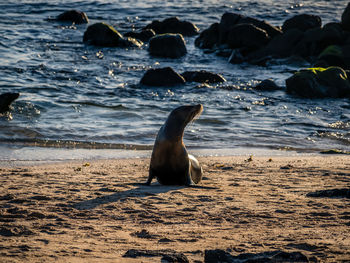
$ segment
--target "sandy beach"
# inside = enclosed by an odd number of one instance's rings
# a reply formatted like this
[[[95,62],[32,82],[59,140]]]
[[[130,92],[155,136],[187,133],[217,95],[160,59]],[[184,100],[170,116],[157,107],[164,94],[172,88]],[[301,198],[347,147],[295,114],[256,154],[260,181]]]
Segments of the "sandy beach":
[[[314,155],[316,156],[260,157],[239,156],[231,157],[204,157],[199,159],[203,166],[204,178],[198,187],[163,186],[155,182],[150,186],[140,185],[148,176],[149,159],[129,159],[82,161],[22,166],[12,165],[0,166],[0,222],[0,262],[201,262],[210,262],[208,251],[216,249],[224,250],[234,258],[241,254],[242,263],[248,256],[244,253],[253,253],[253,257],[276,251],[292,253],[297,252],[305,257],[304,262],[350,262],[350,199],[341,189],[350,189],[350,157],[343,155]],[[328,198],[315,191],[338,189],[338,193],[327,191]]]

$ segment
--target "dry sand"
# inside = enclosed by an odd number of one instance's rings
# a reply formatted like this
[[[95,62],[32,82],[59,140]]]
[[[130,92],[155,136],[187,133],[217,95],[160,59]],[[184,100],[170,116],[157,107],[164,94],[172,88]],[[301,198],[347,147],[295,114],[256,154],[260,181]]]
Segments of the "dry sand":
[[[81,162],[9,167],[0,167],[0,262],[160,262],[162,253],[170,249],[182,253],[192,262],[204,262],[204,250],[221,249],[228,251],[233,255],[281,250],[288,252],[298,251],[315,261],[328,262],[350,262],[350,199],[345,197],[320,198],[306,196],[307,193],[319,190],[350,187],[350,156],[328,156],[261,157],[214,157],[200,158],[205,174],[199,188],[164,186],[154,183],[150,187],[136,184],[147,180],[149,159],[105,160],[93,161],[89,163]],[[130,258],[123,256],[129,249],[150,250],[159,256]]]

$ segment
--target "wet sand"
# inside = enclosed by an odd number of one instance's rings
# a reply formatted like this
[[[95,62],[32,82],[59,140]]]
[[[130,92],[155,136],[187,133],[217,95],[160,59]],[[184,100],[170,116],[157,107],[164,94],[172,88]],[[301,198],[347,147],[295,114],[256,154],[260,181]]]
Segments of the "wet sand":
[[[150,186],[140,185],[147,179],[149,159],[128,159],[69,162],[52,164],[36,164],[28,166],[0,166],[0,262],[160,262],[172,250],[181,254],[191,262],[204,262],[205,250],[222,249],[235,256],[245,253],[258,253],[271,251],[300,252],[312,261],[335,262],[350,262],[350,198],[343,196],[324,197],[306,196],[312,191],[350,188],[350,157],[344,155],[265,157],[207,157],[198,159],[203,165],[204,177],[199,187],[162,186],[155,182]],[[136,257],[123,257],[127,253]]]

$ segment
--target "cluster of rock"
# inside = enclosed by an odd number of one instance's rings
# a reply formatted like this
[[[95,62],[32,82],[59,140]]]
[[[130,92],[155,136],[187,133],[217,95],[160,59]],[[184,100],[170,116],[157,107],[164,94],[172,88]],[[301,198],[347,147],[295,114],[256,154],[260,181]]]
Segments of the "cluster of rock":
[[[225,13],[221,18],[220,23],[214,23],[209,28],[204,30],[195,41],[195,45],[200,48],[217,50],[220,55],[225,54],[230,57],[230,62],[237,63],[248,62],[261,65],[271,58],[283,58],[293,56],[298,56],[308,59],[317,58],[317,63],[322,63],[327,66],[343,66],[348,61],[338,61],[343,64],[336,63],[331,59],[328,60],[328,55],[340,55],[345,47],[350,44],[350,32],[348,31],[350,27],[350,6],[348,6],[344,12],[341,23],[328,23],[322,27],[322,22],[320,16],[305,14],[297,15],[285,21],[281,27],[274,26],[264,21],[234,13]],[[222,52],[223,48],[229,51],[227,52]],[[350,59],[348,62],[350,67]]]
[[[183,56],[187,53],[186,44],[183,36],[193,36],[198,34],[199,30],[193,23],[186,21],[181,21],[176,17],[171,17],[160,21],[156,20],[146,26],[139,32],[132,31],[124,34],[124,36],[112,26],[106,23],[96,23],[88,27],[83,36],[83,41],[88,44],[105,47],[141,47],[144,42],[149,42],[149,53],[154,56],[172,58],[179,58]],[[69,22],[77,24],[88,23],[88,16],[83,12],[74,10],[70,10],[59,15],[55,20],[63,22]]]
[[[334,97],[350,97],[350,87],[346,70],[350,68],[350,2],[342,14],[341,23],[329,23],[322,26],[322,21],[319,16],[307,14],[297,15],[286,20],[282,26],[274,26],[262,20],[234,13],[227,13],[223,14],[219,23],[215,23],[201,32],[195,40],[195,45],[202,49],[209,49],[221,56],[228,56],[231,63],[241,63],[246,62],[254,64],[263,65],[271,58],[282,58],[294,56],[301,57],[313,63],[313,68],[301,70],[286,80],[286,91],[291,94],[310,98]],[[123,35],[110,25],[103,23],[98,23],[88,26],[84,34],[83,41],[91,45],[111,47],[141,47],[144,42],[149,42],[148,49],[150,55],[158,57],[179,58],[187,54],[186,43],[183,36],[196,36],[200,31],[193,23],[180,20],[176,17],[170,17],[162,21],[156,20],[147,25],[139,32],[131,31]],[[189,79],[189,73],[180,75],[170,68],[147,71],[141,80],[141,84],[152,86],[168,86],[177,85],[198,80]],[[55,20],[62,21],[69,21],[77,24],[82,23],[88,23],[88,18],[85,13],[71,10],[59,15]],[[255,88],[262,90],[276,90],[280,88],[270,80],[266,80]],[[196,78],[205,78],[197,82],[206,83],[212,82],[208,72],[197,73]],[[223,82],[221,78],[214,82]]]
[[[286,80],[287,92],[296,95],[310,98],[337,97],[350,97],[350,88],[346,70],[350,69],[350,2],[342,14],[341,23],[329,23],[322,26],[322,22],[319,16],[307,14],[297,15],[286,20],[281,27],[272,26],[267,22],[233,13],[224,13],[219,23],[215,23],[203,31],[195,41],[196,46],[203,49],[209,49],[221,56],[228,56],[231,63],[241,63],[246,62],[259,65],[263,65],[272,58],[283,58],[295,56],[305,59],[313,64],[314,68],[307,69],[297,72],[291,77]]]

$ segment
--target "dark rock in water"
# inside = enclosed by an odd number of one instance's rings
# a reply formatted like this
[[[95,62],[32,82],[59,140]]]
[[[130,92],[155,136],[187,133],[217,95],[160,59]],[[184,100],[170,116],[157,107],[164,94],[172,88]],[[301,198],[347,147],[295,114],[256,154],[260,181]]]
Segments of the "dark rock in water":
[[[326,48],[330,45],[338,44],[342,44],[345,42],[346,36],[338,23],[330,23],[321,28],[312,28],[304,32],[297,28],[292,28],[288,30],[281,35],[275,37],[264,46],[254,51],[248,49],[249,52],[245,51],[245,55],[243,50],[239,50],[242,57],[236,55],[231,59],[231,63],[240,63],[246,61],[255,64],[264,64],[258,61],[265,61],[265,59],[278,58],[284,58],[294,56],[308,59],[316,57]],[[347,64],[332,64],[331,66],[342,66]]]
[[[336,189],[322,190],[308,193],[306,196],[309,197],[327,197],[344,198],[350,198],[350,188],[346,189],[346,188],[344,189]]]
[[[176,17],[171,17],[162,21],[156,20],[151,23],[151,24],[147,25],[144,29],[150,29],[154,30],[157,34],[174,33],[178,33],[183,35],[186,36],[193,36],[198,34],[199,30],[193,23],[186,21],[182,21],[180,20]]]
[[[161,258],[170,262],[187,263],[189,262],[188,258],[182,253],[179,253],[173,250],[168,249],[166,250],[142,250],[130,249],[122,256],[125,257],[133,258],[142,257],[156,257],[160,256],[163,257]]]
[[[20,94],[18,93],[4,93],[0,95],[0,113],[6,113],[4,112],[9,111],[9,107],[13,101],[17,99],[18,98]]]
[[[321,52],[318,57],[316,62],[315,63],[315,67],[324,67],[337,66],[343,68],[347,68],[345,57],[343,53],[343,51],[341,47],[337,45],[330,45]]]
[[[149,51],[151,55],[160,57],[177,58],[184,56],[187,52],[186,45],[183,36],[180,34],[160,34],[162,35],[157,35],[151,38],[149,42]]]
[[[140,82],[141,84],[149,86],[169,86],[180,85],[185,83],[185,79],[171,68],[169,67],[164,67],[166,68],[150,69],[145,73]]]
[[[227,33],[227,37],[226,44],[232,49],[244,47],[247,48],[256,49],[266,45],[270,39],[266,31],[251,24],[238,24],[231,28]]]
[[[254,18],[243,16],[239,14],[231,13],[224,13],[221,19],[219,26],[220,35],[219,40],[220,44],[222,44],[226,43],[227,38],[227,34],[231,29],[233,27],[238,24],[251,24],[258,28],[262,29],[263,30],[267,33],[270,38],[274,38],[274,37],[279,35],[282,33],[278,28],[271,25],[264,21],[259,20]]]
[[[343,32],[340,28],[335,25],[329,25],[323,28],[316,28],[310,29],[304,32],[303,38],[298,42],[294,48],[293,54],[298,55],[304,58],[314,56],[318,56],[324,49],[330,45],[340,44],[344,43],[345,39]]]
[[[211,48],[218,47],[222,45],[226,45],[233,49],[242,47],[247,49],[255,49],[263,46],[271,39],[282,34],[281,30],[276,27],[269,24],[264,21],[234,13],[228,13],[223,13],[219,24],[217,23],[212,24],[208,29],[205,29],[195,41],[195,45],[200,48]]]
[[[206,49],[210,49],[214,47],[219,41],[219,24],[217,23],[213,23],[209,28],[202,31],[198,38],[195,39],[195,45],[200,48]]]
[[[227,81],[221,76],[221,75],[210,72],[203,70],[199,71],[187,71],[181,74],[187,82],[209,83],[218,83]]]
[[[257,27],[263,29],[267,33],[270,38],[273,38],[282,34],[282,31],[277,27],[270,24],[265,21],[256,19],[251,17],[243,17],[239,20],[239,24],[252,24]]]
[[[110,47],[141,47],[142,43],[132,38],[125,38],[113,27],[105,23],[95,23],[87,28],[85,32],[83,37],[83,41],[89,44],[97,46]]]
[[[283,58],[291,56],[296,45],[302,38],[304,34],[303,32],[297,29],[291,29],[281,35],[277,36],[270,41],[266,46],[248,55],[246,59],[248,60],[254,60],[261,59],[266,57],[277,58]]]
[[[258,85],[254,87],[255,90],[264,91],[270,91],[281,90],[281,86],[280,88],[273,80],[269,79],[264,79],[266,80],[261,81]]]
[[[140,40],[140,41],[145,42],[149,41],[155,34],[154,30],[150,29],[145,29],[139,32],[133,32],[135,31],[125,33],[124,35],[125,37],[129,37]]]
[[[282,262],[286,263],[291,262],[312,262],[305,255],[300,252],[292,252],[276,251],[272,251],[254,254],[252,253],[244,253],[237,256],[234,256],[229,253],[219,249],[214,250],[206,250],[205,253],[204,263],[217,263],[221,262],[230,263],[234,263],[238,262],[243,263],[273,263]]]
[[[300,14],[293,17],[285,21],[282,27],[282,31],[285,32],[291,29],[298,29],[302,31],[303,32],[307,31],[308,29],[317,28],[321,28],[322,24],[321,18],[319,16],[315,15],[304,14]]]
[[[230,29],[237,24],[238,24],[239,21],[243,16],[239,14],[227,12],[222,15],[219,25],[219,43],[223,44],[224,43],[226,42],[227,38],[227,34]]]
[[[80,11],[74,10],[69,10],[57,16],[56,20],[58,21],[65,22],[71,22],[77,24],[81,24],[88,23],[89,21],[87,16],[86,13]]]
[[[320,67],[320,66],[324,67],[335,66],[341,67],[349,71],[350,67],[350,46],[349,44],[341,46],[337,45],[331,45],[324,49],[319,55],[315,63],[315,66]]]
[[[297,72],[292,76],[286,80],[287,92],[293,94],[303,97],[310,98],[322,98],[329,97],[333,98],[350,97],[350,84],[346,72],[342,69],[338,67],[330,67],[326,69],[324,68],[312,68],[301,70]]]
[[[344,29],[345,30],[350,31],[350,3],[348,3],[347,7],[345,9],[342,14],[341,19],[341,24]]]

